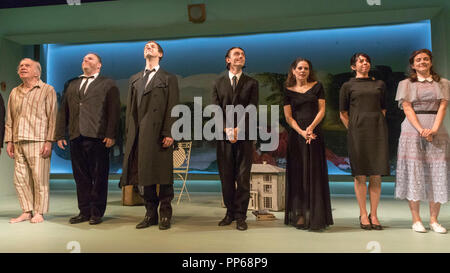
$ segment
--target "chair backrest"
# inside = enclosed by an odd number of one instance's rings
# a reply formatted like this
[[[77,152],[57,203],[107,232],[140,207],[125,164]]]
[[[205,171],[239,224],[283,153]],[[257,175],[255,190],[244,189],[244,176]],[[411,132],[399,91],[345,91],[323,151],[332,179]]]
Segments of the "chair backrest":
[[[190,155],[191,153],[192,141],[188,141],[190,142],[178,142],[177,148],[173,151],[173,168],[176,169],[186,169],[186,171],[189,167]]]

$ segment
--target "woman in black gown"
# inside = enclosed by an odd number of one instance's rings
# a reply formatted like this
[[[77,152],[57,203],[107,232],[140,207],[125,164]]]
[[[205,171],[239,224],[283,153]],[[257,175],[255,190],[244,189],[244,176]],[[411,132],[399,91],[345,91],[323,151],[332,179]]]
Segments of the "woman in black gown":
[[[364,53],[355,53],[350,60],[351,67],[356,73],[356,77],[343,84],[340,91],[340,116],[343,123],[348,130],[348,150],[354,183],[355,193],[360,209],[360,228],[369,230],[372,229],[381,230],[382,228],[377,216],[377,209],[381,192],[381,175],[389,175],[388,133],[385,116],[386,112],[385,97],[385,85],[383,81],[374,79],[369,77],[369,73],[371,65],[370,57]],[[370,215],[367,214],[366,205],[366,196],[367,192],[366,181],[367,175],[369,179]]]
[[[320,230],[333,224],[330,197],[327,165],[323,138],[320,127],[320,123],[325,115],[325,107],[324,90],[322,84],[316,81],[312,69],[311,61],[298,57],[290,66],[287,79],[284,100],[284,112],[286,120],[290,127],[287,152],[286,189],[286,202],[285,225],[291,224],[299,229]]]

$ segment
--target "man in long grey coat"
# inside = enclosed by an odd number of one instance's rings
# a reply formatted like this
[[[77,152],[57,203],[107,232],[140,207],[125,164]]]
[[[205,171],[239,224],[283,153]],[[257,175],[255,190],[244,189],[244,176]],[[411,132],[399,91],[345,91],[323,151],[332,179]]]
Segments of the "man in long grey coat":
[[[126,114],[126,145],[123,166],[123,172],[120,185],[138,185],[139,191],[143,197],[146,209],[146,214],[143,221],[136,226],[137,229],[148,227],[159,223],[159,228],[163,230],[169,229],[172,212],[171,202],[174,196],[173,187],[173,139],[171,135],[171,127],[175,120],[171,115],[172,108],[178,103],[179,93],[178,84],[176,76],[167,72],[160,68],[159,63],[163,55],[163,50],[158,43],[151,41],[144,46],[144,55],[146,62],[145,70],[137,73],[130,78]],[[158,183],[160,187],[158,196],[156,189]],[[160,214],[158,219],[158,204]]]

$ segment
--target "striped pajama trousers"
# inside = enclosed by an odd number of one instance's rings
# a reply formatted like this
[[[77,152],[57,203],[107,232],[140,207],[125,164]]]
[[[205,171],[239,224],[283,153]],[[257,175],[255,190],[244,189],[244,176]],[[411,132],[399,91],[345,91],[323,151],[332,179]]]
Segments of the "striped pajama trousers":
[[[44,159],[40,154],[39,154],[45,142],[31,141],[20,141],[15,143],[14,144],[14,159],[15,163],[14,168],[14,183],[18,196],[21,207],[24,212],[34,211],[36,213],[43,214],[48,212],[49,202],[49,183],[50,157]]]

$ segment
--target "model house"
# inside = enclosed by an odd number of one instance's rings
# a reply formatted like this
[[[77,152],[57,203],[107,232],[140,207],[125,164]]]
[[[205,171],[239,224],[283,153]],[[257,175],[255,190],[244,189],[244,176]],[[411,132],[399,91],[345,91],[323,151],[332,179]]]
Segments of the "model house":
[[[285,205],[285,169],[264,163],[262,164],[253,164],[251,169],[250,192],[249,210],[256,210],[260,211],[264,210],[277,211],[283,210]]]

